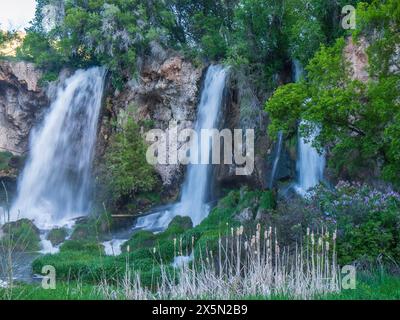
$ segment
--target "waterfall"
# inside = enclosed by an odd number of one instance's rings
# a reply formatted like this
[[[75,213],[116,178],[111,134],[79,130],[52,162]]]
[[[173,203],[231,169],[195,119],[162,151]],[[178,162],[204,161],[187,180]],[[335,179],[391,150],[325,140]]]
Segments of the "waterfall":
[[[175,215],[190,216],[194,225],[199,224],[208,214],[210,209],[207,204],[210,200],[209,190],[212,183],[212,165],[208,164],[189,164],[183,186],[181,198],[180,202],[161,211],[138,219],[136,227],[153,230],[162,229],[166,227]],[[201,129],[218,129],[220,123],[221,113],[221,107],[223,100],[223,94],[226,82],[227,73],[226,69],[219,65],[209,66],[205,79],[197,114],[197,119],[194,128],[200,138]],[[199,155],[211,157],[212,145],[202,140],[199,144]]]
[[[299,135],[298,142],[298,158],[297,165],[298,177],[298,181],[296,187],[297,193],[304,195],[310,189],[316,186],[319,182],[323,180],[323,177],[325,165],[325,158],[324,154],[320,154],[312,145],[313,138],[318,134],[318,128],[307,142],[300,136],[300,132],[297,134]],[[303,121],[301,124],[305,123]]]
[[[183,186],[181,201],[179,205],[176,209],[180,215],[186,216],[190,216],[195,226],[198,224],[210,213],[207,204],[209,200],[209,193],[211,182],[212,166],[207,164],[190,164],[188,167],[186,180]],[[221,115],[220,111],[222,103],[226,79],[226,70],[220,66],[211,66],[208,71],[205,80],[204,87],[198,109],[197,119],[195,129],[200,137],[200,129],[218,129]],[[211,159],[212,144],[204,141],[199,142],[200,150],[199,155],[209,155],[205,158]]]
[[[300,131],[298,133],[298,157],[297,164],[298,180],[295,189],[299,194],[304,195],[312,188],[316,186],[319,182],[323,180],[323,177],[325,165],[325,158],[324,154],[320,154],[312,145],[314,139],[319,133],[319,128],[317,127],[306,142],[301,136]],[[303,73],[303,69],[298,61],[294,61],[295,72],[294,73],[296,82],[300,80]],[[300,126],[306,123],[305,121],[301,121]]]
[[[89,195],[89,190],[91,179],[91,168],[97,132],[97,127],[104,85],[105,72],[104,68],[92,68],[87,71],[79,70],[64,82],[58,85],[56,97],[49,110],[41,126],[35,129],[31,135],[29,157],[18,184],[18,194],[11,210],[13,220],[24,217],[33,220],[40,228],[48,228],[55,225],[63,225],[73,218],[87,214],[90,206]]]
[[[269,184],[269,188],[272,189],[274,184],[274,179],[275,181],[276,174],[278,167],[279,162],[282,150],[283,138],[283,132],[281,131],[279,131],[278,135],[278,139],[276,147],[275,155],[272,169],[271,174],[270,182]]]

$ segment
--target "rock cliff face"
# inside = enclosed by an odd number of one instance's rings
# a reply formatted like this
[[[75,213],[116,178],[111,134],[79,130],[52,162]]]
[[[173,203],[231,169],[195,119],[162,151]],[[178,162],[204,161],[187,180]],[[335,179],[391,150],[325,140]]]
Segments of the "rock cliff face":
[[[176,127],[180,130],[187,128],[192,128],[196,115],[196,109],[200,93],[201,78],[204,71],[202,67],[196,67],[174,51],[165,49],[156,43],[152,43],[149,54],[139,62],[139,74],[137,78],[129,82],[123,90],[114,92],[107,102],[107,110],[114,119],[122,120],[126,115],[132,116],[138,123],[147,124],[149,128],[143,128],[144,132],[150,128],[166,130]],[[157,165],[156,169],[162,179],[163,185],[173,189],[179,189],[184,171],[184,167],[180,165]],[[104,125],[101,127],[99,145],[106,144],[108,138],[111,134]]]
[[[268,188],[269,182],[274,160],[274,155],[275,143],[268,134],[267,131],[269,121],[268,116],[264,109],[264,104],[267,98],[257,96],[250,80],[239,70],[232,70],[230,81],[227,91],[227,100],[225,105],[224,118],[224,128],[235,129],[242,129],[244,133],[248,129],[253,129],[255,134],[254,151],[254,169],[251,175],[243,176],[236,175],[236,165],[222,165],[218,167],[216,172],[218,181],[222,186],[233,187],[238,187],[242,185],[249,185],[255,187],[264,189]],[[276,180],[285,180],[295,178],[295,164],[288,154],[285,145],[281,153]],[[283,83],[289,81],[286,79],[281,79]]]
[[[41,74],[36,70],[32,64],[23,62],[18,62],[0,61],[0,151],[1,155],[0,160],[0,205],[11,201],[16,190],[16,180],[19,170],[22,166],[21,156],[25,155],[28,150],[29,133],[39,118],[41,113],[48,104],[46,95],[38,84]],[[6,193],[3,187],[3,183],[7,191]]]
[[[344,55],[346,59],[350,65],[350,71],[351,75],[354,80],[358,80],[362,82],[367,82],[369,77],[368,72],[368,56],[366,52],[368,44],[365,38],[361,38],[357,43],[354,43],[353,38],[349,37],[347,40],[346,46],[344,50]]]
[[[0,64],[0,151],[8,151],[16,155],[23,155],[28,149],[28,138],[31,129],[36,122],[41,112],[48,104],[47,98],[45,93],[39,86],[38,82],[41,76],[40,72],[36,70],[33,64],[22,62],[14,62],[2,61]]]

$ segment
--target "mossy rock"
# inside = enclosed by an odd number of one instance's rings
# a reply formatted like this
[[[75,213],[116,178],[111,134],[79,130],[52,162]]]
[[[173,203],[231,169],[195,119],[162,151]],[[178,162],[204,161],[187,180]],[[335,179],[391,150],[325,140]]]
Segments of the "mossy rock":
[[[5,249],[9,248],[15,251],[24,252],[35,252],[40,250],[40,231],[34,224],[31,220],[27,219],[23,219],[13,222],[6,223],[1,229],[1,233],[0,248]]]
[[[127,249],[129,245],[129,249],[131,253],[137,249],[144,248],[153,248],[156,244],[157,239],[157,235],[156,235],[149,231],[142,230],[132,235],[131,239],[123,244],[121,247],[122,252],[127,252]]]
[[[190,217],[184,216],[175,216],[171,222],[169,224],[167,229],[165,233],[170,235],[174,234],[177,235],[181,234],[190,229],[193,228],[193,223]]]
[[[173,219],[169,224],[168,228],[174,227],[177,226],[181,228],[186,231],[187,230],[193,228],[193,223],[190,217],[186,216],[177,216],[173,218]]]
[[[51,242],[53,246],[55,246],[59,245],[64,242],[68,235],[68,232],[66,228],[54,228],[56,229],[52,229],[47,235],[46,239],[50,241]]]
[[[72,240],[86,240],[90,241],[97,240],[110,240],[111,238],[112,222],[112,218],[107,214],[103,214],[97,217],[86,217],[77,222],[74,228],[70,238]]]

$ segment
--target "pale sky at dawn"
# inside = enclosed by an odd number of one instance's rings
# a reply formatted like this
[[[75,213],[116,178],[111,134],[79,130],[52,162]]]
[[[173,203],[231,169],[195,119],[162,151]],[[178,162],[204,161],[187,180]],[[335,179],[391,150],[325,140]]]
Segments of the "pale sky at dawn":
[[[7,30],[13,29],[22,30],[29,25],[29,22],[33,19],[35,12],[35,8],[36,0],[0,0],[0,29]]]

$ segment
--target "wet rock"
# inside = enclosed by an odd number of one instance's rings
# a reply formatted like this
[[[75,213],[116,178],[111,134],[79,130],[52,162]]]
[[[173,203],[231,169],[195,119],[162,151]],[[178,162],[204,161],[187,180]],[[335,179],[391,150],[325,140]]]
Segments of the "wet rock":
[[[68,231],[64,228],[54,228],[56,229],[52,229],[48,234],[46,238],[48,240],[52,243],[53,246],[57,246],[64,242],[68,235]]]
[[[168,230],[174,229],[172,228],[179,229],[183,232],[192,228],[193,228],[193,223],[190,217],[185,216],[175,216],[168,226]]]
[[[250,208],[245,208],[245,209],[240,212],[240,213],[236,215],[234,219],[241,223],[244,223],[252,221],[254,219],[254,215],[252,209]]]

